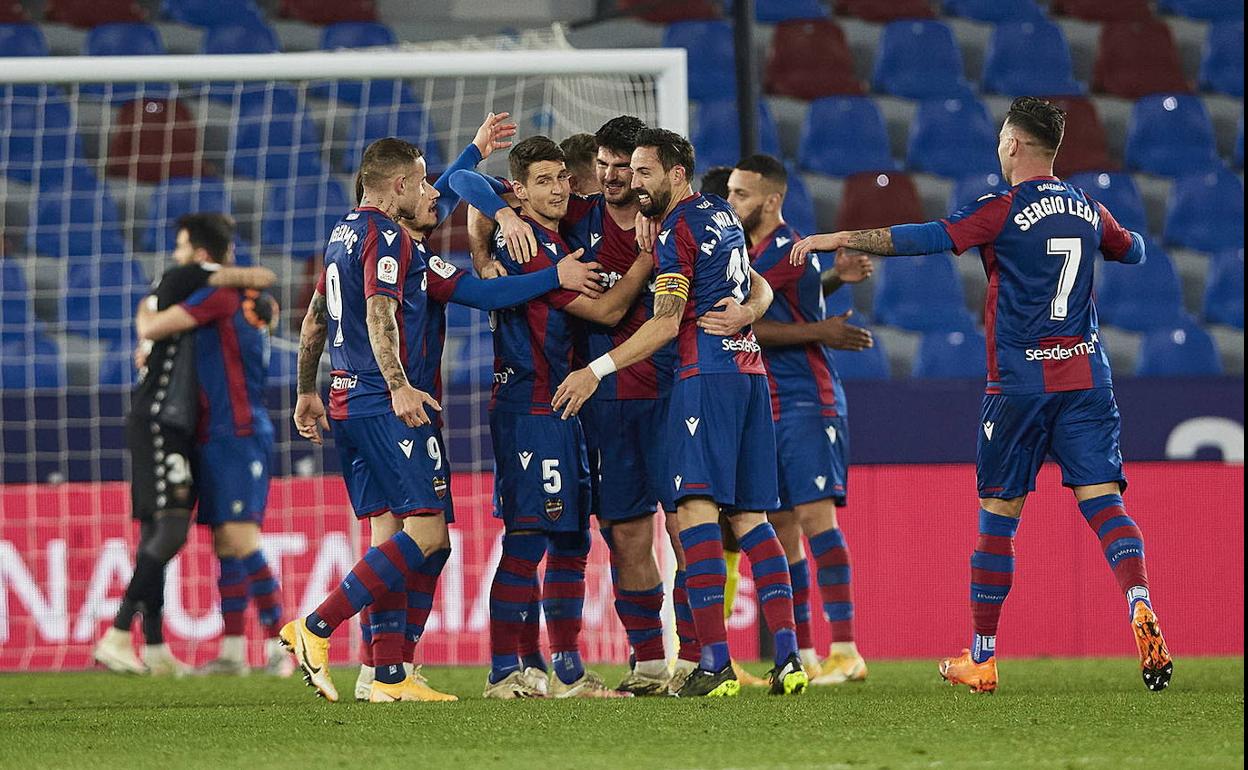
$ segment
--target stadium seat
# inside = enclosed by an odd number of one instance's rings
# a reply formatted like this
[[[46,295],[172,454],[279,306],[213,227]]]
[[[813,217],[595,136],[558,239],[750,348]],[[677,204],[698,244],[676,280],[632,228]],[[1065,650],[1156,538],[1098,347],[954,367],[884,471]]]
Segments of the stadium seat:
[[[133,311],[149,290],[149,284],[139,264],[125,255],[112,255],[104,258],[70,264],[64,303],[64,316],[68,332],[102,340],[133,340]]]
[[[343,22],[368,22],[377,20],[377,14],[375,0],[336,0],[330,3],[323,0],[282,0],[278,11],[281,17],[318,25],[325,25]]]
[[[148,223],[141,240],[142,248],[146,251],[164,254],[173,250],[176,238],[176,222],[182,215],[200,211],[230,212],[230,201],[227,188],[219,178],[170,179],[156,187],[152,194],[147,215]]]
[[[44,7],[44,16],[47,21],[67,24],[78,27],[88,28],[111,23],[144,22],[145,14],[139,3],[134,0],[48,0]]]
[[[956,179],[950,195],[948,209],[951,214],[975,202],[981,197],[989,193],[1001,193],[1009,189],[1009,185],[998,171],[986,174],[977,174]]]
[[[1114,2],[1105,2],[1101,0],[1052,0],[1049,11],[1054,15],[1071,17],[1091,22],[1103,22],[1132,20],[1149,18],[1153,15],[1147,0],[1114,0]]]
[[[239,111],[239,117],[232,127],[230,154],[234,172],[239,176],[269,180],[288,180],[295,177],[319,175],[322,170],[321,159],[321,139],[316,125],[306,113],[299,108],[298,100],[292,92],[275,90],[266,95],[265,101],[244,102]]]
[[[156,182],[172,177],[189,177],[201,172],[203,160],[200,154],[200,138],[192,113],[182,102],[148,98],[124,103],[117,114],[108,150],[106,170],[108,176],[126,178],[141,182]]]
[[[886,23],[898,20],[911,19],[926,19],[933,18],[934,14],[929,0],[837,0],[836,9],[838,14],[856,17],[865,21],[877,23]]]
[[[374,140],[390,136],[401,136],[417,145],[424,154],[427,168],[431,173],[438,172],[445,167],[446,163],[436,137],[436,128],[423,104],[406,92],[397,105],[390,105],[357,111],[351,123],[348,139],[347,150],[342,159],[342,170],[352,173],[357,169],[365,147]]]
[[[1204,320],[1209,323],[1225,324],[1240,329],[1244,329],[1244,308],[1245,296],[1244,273],[1244,251],[1242,247],[1235,249],[1231,249],[1215,255],[1212,259],[1208,275],[1204,297]]]
[[[1082,189],[1095,200],[1103,204],[1122,226],[1142,234],[1147,233],[1149,229],[1142,195],[1133,177],[1125,173],[1084,173],[1075,175],[1066,180],[1071,184]]]
[[[920,341],[912,372],[912,377],[924,379],[982,378],[986,372],[986,344],[984,335],[976,329],[945,332],[937,331],[924,333]]]
[[[1093,101],[1084,97],[1055,97],[1052,101],[1066,111],[1065,133],[1061,148],[1055,160],[1055,171],[1059,177],[1064,178],[1078,173],[1090,171],[1112,171],[1118,169],[1118,165],[1110,156],[1106,133]]]
[[[1126,165],[1130,169],[1166,176],[1176,176],[1211,170],[1221,164],[1217,157],[1212,121],[1204,105],[1198,97],[1184,94],[1150,96],[1139,99],[1133,108],[1128,128],[1125,150]]]
[[[48,56],[49,50],[45,37],[39,25],[28,23],[2,23],[0,27],[0,57]]]
[[[714,0],[688,0],[684,2],[666,2],[662,0],[618,0],[616,6],[619,11],[647,21],[663,24],[682,21],[712,20],[721,18],[720,5]]]
[[[378,22],[340,22],[326,26],[322,31],[320,46],[321,50],[330,50],[390,46],[397,43],[397,39],[390,27]]]
[[[1244,189],[1239,177],[1228,169],[1223,168],[1214,172],[1179,177],[1172,189],[1165,222],[1164,236],[1167,243],[1207,252],[1240,247],[1244,244]]]
[[[1223,21],[1244,19],[1244,4],[1238,0],[1158,0],[1158,10],[1189,18],[1213,21]]]
[[[0,169],[10,178],[33,184],[37,187],[61,183],[75,166],[85,166],[82,143],[70,105],[61,93],[52,88],[40,86],[44,98],[25,93],[0,101]]]
[[[1202,88],[1240,98],[1244,98],[1244,20],[1211,24],[1200,68],[1200,81]]]
[[[1099,92],[1131,99],[1158,93],[1179,93],[1191,91],[1191,86],[1184,73],[1181,61],[1169,25],[1155,18],[1141,20],[1113,22],[1102,25],[1093,76],[1093,89]],[[1147,55],[1140,55],[1140,51],[1147,51]]]
[[[793,20],[821,19],[828,17],[828,10],[820,0],[766,0],[755,4],[755,21],[764,24],[777,24]],[[734,0],[723,0],[724,13],[729,16],[734,10]],[[682,5],[687,3],[678,3]]]
[[[876,279],[873,315],[877,322],[919,332],[940,331],[967,331],[975,326],[966,308],[964,292],[953,258],[946,253],[884,260]]]
[[[0,24],[12,24],[27,23],[30,19],[22,3],[17,0],[0,0]]]
[[[778,25],[773,36],[764,77],[764,89],[766,93],[806,100],[841,94],[860,95],[865,91],[855,72],[853,56],[840,25],[829,19],[787,21]]]
[[[787,191],[783,206],[783,214],[785,219],[797,232],[803,236],[817,232],[817,220],[813,200],[797,168],[791,164],[786,164],[788,172]]]
[[[40,188],[39,196],[33,203],[32,223],[27,232],[27,246],[32,253],[43,256],[67,258],[74,260],[88,260],[107,255],[121,255],[126,251],[117,207],[106,186],[99,182],[88,168],[75,168],[61,183]]]
[[[222,25],[247,24],[263,24],[261,12],[252,0],[163,0],[161,4],[161,14],[171,20],[190,25],[210,28]]]
[[[718,165],[734,166],[741,157],[740,150],[739,114],[735,100],[712,101],[698,104],[696,127],[691,137],[695,150],[695,156],[698,167],[703,169]],[[761,99],[758,103],[759,148],[761,152],[777,156],[781,156],[778,131],[765,102]]]
[[[158,29],[151,24],[132,22],[102,24],[91,29],[84,42],[84,54],[94,56],[135,56],[144,55],[153,56],[167,54],[166,49]],[[139,85],[134,83],[86,83],[79,87],[80,93],[97,97],[106,97],[113,100],[126,100],[135,98],[139,93]],[[160,82],[142,83],[142,95],[147,96],[162,96],[168,94],[168,83]]]
[[[1216,376],[1222,373],[1220,358],[1212,338],[1195,323],[1188,321],[1151,331],[1142,341],[1135,375],[1142,377],[1195,377]]]
[[[975,99],[928,100],[920,104],[909,137],[907,156],[907,164],[910,169],[948,177],[959,177],[975,173],[988,173],[1000,170],[1000,164],[996,154],[997,132],[984,105]]]
[[[1233,161],[1235,167],[1242,170],[1244,167],[1244,146],[1245,128],[1243,115],[1241,114],[1234,154]]]
[[[31,300],[32,295],[27,283],[22,265],[15,261],[0,259],[0,340],[5,340],[26,335],[36,322]]]
[[[889,23],[883,30],[874,66],[872,86],[875,91],[905,98],[922,99],[971,96],[972,92],[964,77],[964,68],[961,52],[948,25],[938,21],[912,19]]]
[[[1047,95],[1083,94],[1083,86],[1074,79],[1072,57],[1064,33],[1056,24],[1043,20],[1001,22],[995,26],[988,48],[983,69],[982,85],[983,91],[1013,96],[1042,94]]]
[[[840,207],[837,216],[837,230],[869,229],[903,223],[925,222],[923,210],[914,181],[905,173],[874,173],[868,172],[852,176],[846,179]]]
[[[281,50],[280,41],[272,27],[262,21],[251,23],[235,23],[218,25],[210,28],[205,32],[202,45],[202,53],[211,55],[220,54],[242,54],[275,53]]]
[[[943,4],[944,12],[950,15],[962,17],[977,21],[995,23],[1041,20],[1044,16],[1043,11],[1031,0],[944,0]]]
[[[37,388],[62,388],[66,385],[64,363],[56,343],[40,331],[21,338],[0,338],[0,390],[16,391]]]
[[[888,358],[881,339],[877,334],[873,347],[860,351],[834,351],[834,365],[841,379],[847,381],[875,381],[888,380],[890,376]]]
[[[690,53],[687,60],[688,78],[688,97],[693,100],[704,101],[735,98],[735,57],[732,27],[725,21],[683,21],[669,24],[663,35],[663,47],[683,47]]]
[[[291,185],[275,185],[271,187],[261,226],[260,245],[267,249],[299,258],[309,258],[322,254],[331,229],[335,223],[352,205],[341,185],[336,179],[323,180],[300,180]]]
[[[1183,317],[1181,284],[1171,260],[1159,244],[1150,240],[1147,244],[1147,258],[1143,264],[1127,265],[1111,262],[1098,262],[1095,301],[1103,322],[1137,332],[1145,332],[1177,323]]]
[[[834,176],[845,176],[868,171],[892,171],[898,167],[891,154],[889,139],[884,120],[875,102],[867,97],[828,97],[811,103],[803,126],[798,155],[799,165],[806,170]]]
[[[269,363],[267,373],[267,382],[269,386],[278,385],[289,386],[296,383],[298,371],[297,366],[297,350],[271,345]]]

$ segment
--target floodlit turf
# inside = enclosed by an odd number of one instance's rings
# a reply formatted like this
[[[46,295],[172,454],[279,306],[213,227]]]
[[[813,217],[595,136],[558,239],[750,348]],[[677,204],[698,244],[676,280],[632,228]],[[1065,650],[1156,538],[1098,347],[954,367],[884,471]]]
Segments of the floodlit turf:
[[[276,681],[257,673],[246,679],[157,680],[90,673],[0,675],[0,767],[284,767],[291,768],[383,767],[662,768],[715,767],[741,768],[974,766],[1041,767],[1243,767],[1244,672],[1243,659],[1179,659],[1172,687],[1161,695],[1146,692],[1133,660],[1007,660],[996,696],[975,696],[940,683],[933,662],[872,663],[869,683],[816,689],[801,697],[774,698],[757,689],[723,700],[638,699],[630,701],[495,702],[480,699],[483,669],[428,670],[431,683],[465,698],[457,704],[330,704],[315,699],[297,678]],[[344,668],[335,676],[339,689],[349,697],[355,672]],[[619,667],[602,668],[612,682],[620,673]]]

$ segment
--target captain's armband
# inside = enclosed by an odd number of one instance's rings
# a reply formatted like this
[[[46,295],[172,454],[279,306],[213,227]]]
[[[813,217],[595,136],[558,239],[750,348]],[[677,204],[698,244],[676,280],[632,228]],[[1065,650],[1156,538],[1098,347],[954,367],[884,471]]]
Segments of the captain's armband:
[[[665,273],[658,276],[655,280],[655,296],[670,295],[677,297],[683,301],[687,301],[689,297],[690,283],[687,277],[679,273]]]

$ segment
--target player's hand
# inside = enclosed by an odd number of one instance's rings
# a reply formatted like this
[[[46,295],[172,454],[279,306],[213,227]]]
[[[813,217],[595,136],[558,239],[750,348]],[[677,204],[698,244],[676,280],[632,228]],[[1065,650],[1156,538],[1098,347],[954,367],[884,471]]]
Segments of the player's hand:
[[[510,257],[520,264],[526,264],[537,254],[538,245],[535,236],[531,227],[524,222],[514,210],[508,208],[499,210],[496,214],[496,221],[505,241]]]
[[[869,255],[863,252],[842,248],[837,253],[834,265],[834,269],[838,278],[844,283],[851,284],[860,282],[871,277],[874,269],[874,265]]]
[[[820,322],[823,344],[834,349],[850,351],[859,351],[873,347],[873,336],[870,330],[861,328],[848,323],[848,319],[853,313],[852,309],[840,315],[830,317]]]
[[[805,264],[811,252],[827,252],[836,251],[845,246],[848,238],[848,232],[837,232],[812,235],[802,239],[795,243],[790,253],[790,263],[794,266],[800,266]]]
[[[591,299],[596,299],[602,295],[604,289],[599,272],[600,266],[597,262],[583,263],[570,255],[559,260],[556,268],[561,288],[577,292]]]
[[[709,311],[697,319],[697,326],[709,334],[725,337],[732,337],[756,320],[753,310],[741,304],[733,296],[722,299]]]
[[[431,420],[425,411],[425,405],[440,413],[441,408],[437,401],[429,394],[415,388],[409,384],[391,391],[392,408],[395,415],[409,427],[415,428],[430,424]]]
[[[559,386],[552,401],[552,406],[555,412],[563,411],[561,419],[566,420],[570,417],[576,415],[587,400],[596,390],[599,384],[599,378],[587,367],[571,372]]]
[[[659,223],[656,219],[647,217],[638,212],[635,218],[635,236],[639,251],[653,254],[659,231]]]
[[[136,346],[133,357],[134,366],[136,370],[141,370],[145,368],[154,343],[150,340],[140,340]]]
[[[478,274],[480,278],[487,280],[507,276],[506,270],[502,263],[495,259],[490,259],[483,263],[478,270]]]
[[[316,393],[298,395],[293,417],[299,435],[317,445],[323,445],[322,430],[329,431],[329,426],[326,416],[326,411],[320,395]]]
[[[506,112],[496,113],[490,112],[477,131],[472,143],[477,147],[481,154],[483,160],[489,157],[494,150],[509,148],[513,143],[507,140],[517,133],[517,124],[507,122],[510,114]]]

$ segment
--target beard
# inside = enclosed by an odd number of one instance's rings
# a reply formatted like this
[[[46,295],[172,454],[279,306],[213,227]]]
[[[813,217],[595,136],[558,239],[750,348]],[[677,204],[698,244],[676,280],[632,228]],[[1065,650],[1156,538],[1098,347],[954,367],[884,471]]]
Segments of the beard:
[[[757,228],[761,221],[761,206],[757,206],[746,216],[741,218],[742,227],[746,234],[753,232]]]
[[[644,194],[648,197],[649,205],[639,199],[641,213],[647,217],[654,217],[660,215],[665,212],[671,200],[672,193],[670,189],[652,192],[646,191],[638,195]]]

